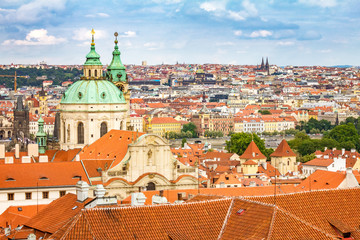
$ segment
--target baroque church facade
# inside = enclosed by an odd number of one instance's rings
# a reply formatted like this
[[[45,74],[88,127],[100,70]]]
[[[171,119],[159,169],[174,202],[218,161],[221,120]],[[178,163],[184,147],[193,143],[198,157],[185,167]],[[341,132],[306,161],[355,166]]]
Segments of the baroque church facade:
[[[108,67],[106,77],[103,73],[103,66],[100,60],[100,55],[95,51],[94,32],[92,30],[92,39],[90,51],[87,55],[83,70],[83,77],[78,81],[71,85],[63,95],[60,104],[60,133],[59,140],[61,149],[65,150],[77,148],[81,148],[94,142],[112,129],[123,130],[127,130],[129,123],[129,102],[130,94],[128,88],[128,82],[125,68],[120,59],[120,52],[118,48],[117,33],[115,33],[116,38],[112,61]]]

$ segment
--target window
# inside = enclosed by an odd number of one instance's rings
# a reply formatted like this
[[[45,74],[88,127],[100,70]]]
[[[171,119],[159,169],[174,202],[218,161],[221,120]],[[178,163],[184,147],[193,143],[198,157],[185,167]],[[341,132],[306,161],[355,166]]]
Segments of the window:
[[[149,182],[146,187],[147,192],[148,191],[157,189],[156,188],[156,187],[154,183],[153,182]]]
[[[95,70],[95,77],[97,77],[97,70]]]
[[[62,197],[66,194],[66,191],[59,191],[59,196]]]
[[[44,199],[48,199],[49,197],[49,192],[42,192],[43,198]]]
[[[84,125],[81,121],[78,125],[78,130],[77,128],[78,132],[78,144],[83,144],[84,142]]]
[[[89,78],[91,75],[91,70],[89,68]]]
[[[14,193],[8,193],[8,201],[10,201],[14,200]]]
[[[107,133],[107,126],[106,122],[102,122],[100,128],[100,137],[101,137]]]
[[[31,200],[32,198],[32,193],[31,192],[27,192],[26,194],[25,192],[25,196],[26,200]]]

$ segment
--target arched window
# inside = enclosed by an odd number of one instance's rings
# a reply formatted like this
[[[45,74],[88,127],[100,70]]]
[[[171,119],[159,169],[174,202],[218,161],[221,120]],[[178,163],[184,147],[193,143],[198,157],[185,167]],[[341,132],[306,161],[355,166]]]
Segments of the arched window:
[[[107,133],[107,126],[106,122],[102,122],[100,128],[100,137],[101,137]]]
[[[97,70],[95,70],[95,77],[97,77]]]
[[[89,68],[89,74],[88,74],[90,78],[91,76],[91,70]]]
[[[78,130],[77,128],[78,136],[78,144],[83,144],[84,142],[84,125],[81,121],[78,125]]]
[[[152,190],[156,190],[156,187],[154,183],[153,182],[149,182],[146,187],[147,192],[148,191]]]
[[[12,137],[11,136],[11,131],[8,131],[8,138]]]

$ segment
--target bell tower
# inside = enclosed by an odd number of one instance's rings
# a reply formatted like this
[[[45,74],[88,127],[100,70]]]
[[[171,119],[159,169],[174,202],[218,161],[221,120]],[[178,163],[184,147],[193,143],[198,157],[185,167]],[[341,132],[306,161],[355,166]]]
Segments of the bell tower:
[[[104,79],[103,75],[102,64],[100,61],[100,55],[95,51],[95,47],[94,36],[95,32],[93,28],[91,32],[92,36],[92,39],[90,52],[86,55],[86,61],[84,64],[83,72],[83,76],[82,79]]]

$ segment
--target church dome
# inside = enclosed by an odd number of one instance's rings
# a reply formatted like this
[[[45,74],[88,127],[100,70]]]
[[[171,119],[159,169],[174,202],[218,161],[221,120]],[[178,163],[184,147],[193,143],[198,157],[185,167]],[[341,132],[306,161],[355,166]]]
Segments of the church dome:
[[[71,85],[63,95],[62,97],[61,104],[117,104],[126,103],[125,99],[122,92],[111,82],[107,80],[79,80]]]

